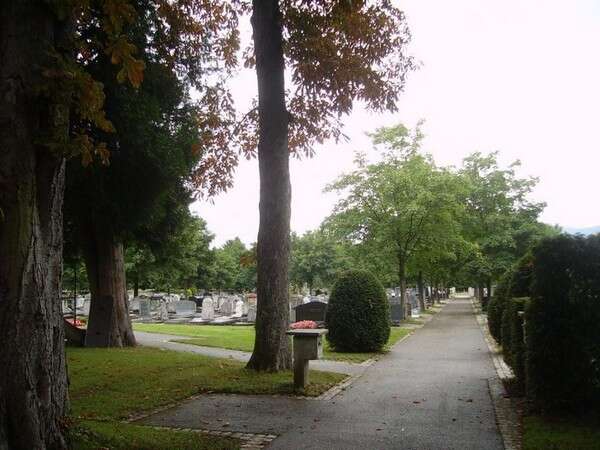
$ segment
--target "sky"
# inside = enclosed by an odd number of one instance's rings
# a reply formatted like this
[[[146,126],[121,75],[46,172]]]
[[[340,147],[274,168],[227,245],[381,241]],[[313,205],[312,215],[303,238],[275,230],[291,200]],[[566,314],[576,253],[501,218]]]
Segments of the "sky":
[[[517,159],[521,160],[520,176],[538,176],[540,181],[531,198],[548,204],[540,219],[544,222],[578,228],[600,225],[600,211],[597,200],[600,185],[600,0],[405,0],[396,3],[405,12],[413,37],[408,51],[420,62],[419,70],[410,74],[396,114],[372,114],[358,107],[344,121],[344,131],[351,139],[344,143],[328,142],[316,148],[316,156],[311,159],[291,159],[292,205],[291,229],[299,233],[317,228],[332,209],[337,196],[323,193],[323,188],[341,174],[352,170],[354,150],[367,151],[372,147],[366,133],[379,127],[403,123],[412,128],[420,118],[425,120],[423,150],[433,155],[437,164],[459,166],[463,158],[474,151],[489,152],[498,150],[500,163],[504,166]],[[209,231],[215,234],[214,246],[238,236],[247,244],[257,241],[259,185],[257,160],[242,160],[235,174],[234,188],[208,202],[195,202],[191,211],[207,220]],[[242,70],[232,82],[233,93],[242,110],[256,93],[256,77],[252,70]]]

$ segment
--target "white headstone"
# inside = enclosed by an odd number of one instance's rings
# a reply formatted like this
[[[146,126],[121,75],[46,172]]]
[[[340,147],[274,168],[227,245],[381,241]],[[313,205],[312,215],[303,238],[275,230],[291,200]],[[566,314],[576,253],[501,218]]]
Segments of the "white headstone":
[[[89,316],[91,301],[92,300],[85,300],[83,304],[82,313],[82,315],[87,316]]]
[[[234,310],[234,303],[233,299],[229,298],[222,303],[220,309],[221,313],[225,315],[229,315],[233,314]]]
[[[139,308],[140,316],[143,317],[149,317],[151,316],[150,311],[150,301],[146,299],[141,299],[139,303]]]
[[[166,303],[162,302],[161,303],[159,307],[159,320],[163,321],[167,321],[169,318],[167,307]]]
[[[213,299],[210,297],[206,297],[203,299],[202,308],[202,313],[201,315],[203,320],[213,320],[214,318],[214,312]]]
[[[239,317],[241,317],[243,314],[243,306],[244,302],[240,300],[237,300],[235,303],[234,312],[234,316]]]
[[[255,322],[256,320],[256,306],[250,305],[248,310],[247,321],[250,322]]]

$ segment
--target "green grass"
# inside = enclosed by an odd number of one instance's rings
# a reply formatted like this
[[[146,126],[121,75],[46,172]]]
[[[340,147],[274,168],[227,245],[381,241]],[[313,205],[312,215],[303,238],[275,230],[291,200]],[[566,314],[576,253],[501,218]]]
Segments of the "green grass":
[[[76,426],[69,428],[68,437],[72,444],[72,450],[95,450],[100,449],[123,450],[162,450],[167,449],[190,450],[230,450],[239,449],[241,442],[237,439],[205,435],[188,431],[181,431],[162,429],[155,429],[150,427],[114,422],[81,421]]]
[[[275,373],[258,373],[244,369],[244,364],[237,361],[213,358],[187,353],[139,347],[137,348],[113,349],[71,348],[67,350],[72,411],[73,416],[85,419],[101,419],[118,420],[168,404],[179,401],[197,393],[214,392],[252,394],[293,394],[293,375],[290,371]],[[311,383],[301,395],[317,396],[344,379],[345,375],[326,372],[311,371],[310,377]]]
[[[253,327],[231,326],[223,326],[172,324],[148,324],[136,323],[133,330],[188,337],[192,339],[177,339],[173,342],[177,342],[201,346],[214,347],[251,352],[253,349],[255,332]],[[325,340],[324,353],[324,359],[360,363],[377,356],[379,353],[358,353],[336,352],[330,348],[329,343]],[[411,331],[402,327],[392,327],[386,350]]]
[[[600,450],[600,418],[588,419],[563,418],[559,419],[544,418],[537,416],[529,416],[524,418],[523,429],[523,450]]]

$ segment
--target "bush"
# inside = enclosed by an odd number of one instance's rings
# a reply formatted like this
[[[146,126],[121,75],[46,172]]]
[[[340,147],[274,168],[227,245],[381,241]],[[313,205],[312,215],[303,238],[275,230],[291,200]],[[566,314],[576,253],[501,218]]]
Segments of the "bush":
[[[525,353],[523,323],[523,318],[519,313],[524,311],[529,298],[514,298],[508,301],[503,315],[502,334],[502,340],[503,356],[506,363],[512,368],[515,375],[518,387],[522,391],[525,386]]]
[[[338,351],[359,352],[367,352],[380,351],[387,342],[390,334],[390,322],[388,301],[383,287],[374,275],[368,272],[359,270],[353,270],[342,273],[335,283],[330,296],[326,319],[326,323],[329,330],[327,338],[333,348]]]
[[[600,236],[587,238],[563,235],[543,240],[534,250],[533,256],[532,297],[526,309],[526,388],[528,397],[535,408],[551,412],[566,409],[583,409],[597,402],[600,396],[600,299]]]
[[[508,273],[500,281],[491,300],[489,301],[487,309],[488,326],[491,336],[499,343],[501,343],[501,331],[504,306],[508,293],[509,286],[508,279]]]

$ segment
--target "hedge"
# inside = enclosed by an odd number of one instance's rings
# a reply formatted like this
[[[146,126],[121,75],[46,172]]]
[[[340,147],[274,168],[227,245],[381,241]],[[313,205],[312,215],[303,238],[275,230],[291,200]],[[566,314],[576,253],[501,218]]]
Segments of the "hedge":
[[[503,356],[506,363],[513,369],[518,386],[522,391],[525,387],[525,352],[523,322],[523,318],[520,313],[524,311],[529,300],[526,296],[525,298],[513,298],[508,301],[503,315],[502,332],[502,340]]]
[[[326,323],[329,330],[327,339],[335,350],[351,352],[370,352],[382,350],[389,338],[390,332],[390,317],[388,301],[383,287],[374,275],[368,272],[359,270],[351,270],[341,274],[336,281],[331,292],[326,318]]]
[[[567,409],[572,410],[584,409],[600,400],[600,236],[587,237],[562,235],[542,240],[533,251],[532,282],[532,297],[526,308],[525,320],[526,344],[526,386],[527,396],[534,408],[550,412]]]

